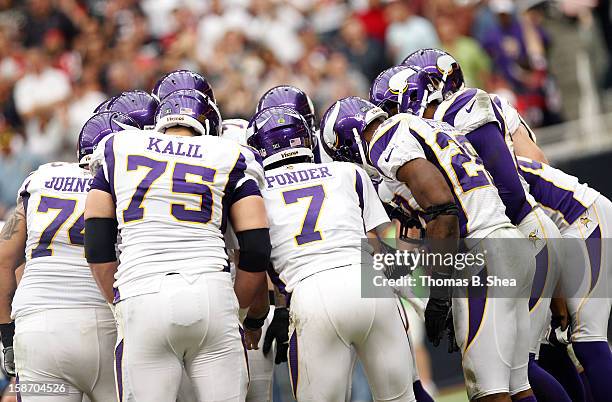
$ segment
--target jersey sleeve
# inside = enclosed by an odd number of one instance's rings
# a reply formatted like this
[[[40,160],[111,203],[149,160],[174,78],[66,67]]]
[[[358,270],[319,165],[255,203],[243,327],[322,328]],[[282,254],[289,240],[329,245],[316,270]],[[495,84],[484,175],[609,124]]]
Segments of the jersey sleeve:
[[[378,128],[370,144],[369,156],[373,164],[381,174],[393,180],[397,180],[396,176],[398,169],[408,162],[414,159],[421,158],[426,159],[425,153],[421,145],[418,141],[410,132],[410,123],[406,120],[397,120],[395,124],[387,125],[384,123]]]
[[[95,149],[90,160],[90,170],[93,176],[93,180],[91,188],[113,194],[112,181],[112,177],[114,174],[114,163],[115,159],[114,148],[114,143],[115,137],[112,135],[104,138]]]
[[[510,104],[508,100],[498,95],[494,95],[492,98],[494,103],[500,108],[503,114],[507,127],[508,131],[511,136],[518,128],[521,123],[521,119],[519,115],[517,110]]]
[[[25,211],[27,211],[27,206],[32,189],[32,180],[34,179],[36,171],[29,174],[24,181],[17,192],[16,203],[18,205],[22,203]]]
[[[364,227],[367,232],[382,224],[389,222],[389,218],[367,173],[362,169],[356,166],[355,167],[355,189],[358,195],[364,223]]]

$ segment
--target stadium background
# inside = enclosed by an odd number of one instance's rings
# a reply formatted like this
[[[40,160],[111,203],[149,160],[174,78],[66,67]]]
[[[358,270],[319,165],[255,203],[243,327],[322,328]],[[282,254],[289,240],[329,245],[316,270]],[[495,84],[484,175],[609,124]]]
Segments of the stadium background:
[[[79,129],[97,105],[108,97],[129,89],[149,90],[162,73],[182,67],[201,72],[211,81],[223,118],[250,118],[260,95],[272,86],[291,83],[305,90],[312,98],[319,116],[333,101],[348,95],[367,96],[369,84],[382,69],[398,63],[408,54],[421,47],[441,47],[454,55],[461,64],[468,84],[507,96],[536,131],[539,142],[553,163],[612,197],[612,133],[607,128],[612,121],[612,66],[612,28],[609,0],[482,0],[343,0],[0,0],[0,220],[14,205],[16,192],[27,174],[42,163],[54,160],[74,161]],[[434,378],[442,393],[461,383],[458,355],[450,358],[443,350],[431,350]],[[439,400],[451,402],[466,400],[461,390]],[[290,401],[281,385],[275,392],[275,401]],[[364,386],[362,377],[355,380],[357,389]]]

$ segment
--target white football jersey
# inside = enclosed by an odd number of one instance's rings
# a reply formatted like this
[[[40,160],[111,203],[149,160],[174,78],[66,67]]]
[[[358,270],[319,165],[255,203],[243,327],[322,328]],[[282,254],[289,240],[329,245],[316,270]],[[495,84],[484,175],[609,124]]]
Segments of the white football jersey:
[[[285,283],[287,292],[291,292],[299,281],[318,272],[342,266],[361,263],[362,240],[366,238],[366,233],[389,220],[383,207],[367,174],[360,168],[352,164],[340,162],[333,162],[324,164],[304,163],[280,167],[266,172],[266,184],[262,192],[265,200],[270,226],[270,233],[272,245],[272,263],[281,280]]]
[[[396,173],[399,168],[413,159],[420,158],[429,160],[444,176],[455,198],[456,203],[459,208],[459,222],[462,237],[475,238],[483,238],[496,229],[512,225],[505,214],[505,208],[489,174],[485,169],[480,159],[467,139],[448,124],[420,118],[409,114],[398,114],[388,119],[378,127],[369,145],[369,157],[376,168],[387,178],[397,181]]]
[[[563,227],[571,224],[579,218],[596,200],[600,193],[581,182],[577,178],[546,164],[522,157],[518,157],[519,166],[522,174],[529,184],[531,193],[544,210],[548,214],[558,227]]]
[[[467,88],[457,92],[440,104],[434,114],[434,120],[443,121],[457,128],[464,134],[471,132],[484,125],[492,122],[498,124],[504,136],[504,140],[513,158],[514,164],[513,168],[518,172],[518,168],[515,157],[512,136],[519,126],[523,122],[518,113],[506,100],[496,95],[491,95],[482,90],[474,88]],[[536,202],[530,194],[528,184],[519,174],[519,179],[524,190],[526,199],[531,207],[535,206]]]
[[[229,268],[223,236],[231,203],[239,188],[252,180],[253,194],[259,194],[264,178],[259,155],[232,140],[209,136],[185,137],[168,135],[152,131],[130,130],[114,134],[104,143],[102,168],[97,172],[93,187],[110,193],[115,201],[117,219],[121,238],[119,264],[115,285],[121,299],[159,291],[163,276],[176,271],[190,281],[202,273],[220,271]]]
[[[222,127],[221,136],[225,138],[231,139],[239,143],[239,144],[246,145],[247,135],[248,121],[243,119],[228,119],[222,121]]]
[[[22,202],[26,213],[27,237],[25,254],[26,260],[24,275],[17,289],[12,305],[12,316],[16,317],[45,309],[58,308],[77,308],[107,306],[92,276],[84,254],[84,213],[86,198],[93,179],[89,171],[80,167],[75,163],[60,163],[45,164],[29,175],[20,188],[18,202]]]

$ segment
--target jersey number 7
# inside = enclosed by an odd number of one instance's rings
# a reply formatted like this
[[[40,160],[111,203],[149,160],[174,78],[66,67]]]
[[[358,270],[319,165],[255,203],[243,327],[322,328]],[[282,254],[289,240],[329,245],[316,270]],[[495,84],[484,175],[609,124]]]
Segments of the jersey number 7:
[[[314,186],[291,190],[285,191],[282,193],[285,204],[292,204],[298,202],[299,199],[310,197],[311,199],[302,224],[301,232],[295,236],[296,243],[301,246],[307,243],[322,240],[322,236],[320,231],[316,230],[316,226],[325,197],[325,192],[322,184]]]

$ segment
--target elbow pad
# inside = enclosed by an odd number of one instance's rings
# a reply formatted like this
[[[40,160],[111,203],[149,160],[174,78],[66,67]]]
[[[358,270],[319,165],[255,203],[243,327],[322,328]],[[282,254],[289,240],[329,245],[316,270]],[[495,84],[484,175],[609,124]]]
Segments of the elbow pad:
[[[88,263],[105,263],[117,261],[115,246],[117,239],[117,221],[113,218],[90,218],[85,221],[85,255]]]
[[[259,229],[253,229],[235,233],[240,247],[239,254],[238,268],[244,271],[251,272],[265,272],[270,264],[270,257],[272,247],[268,228],[263,228]]]
[[[444,204],[431,206],[425,209],[425,218],[427,222],[431,221],[441,215],[451,215],[458,216],[458,209],[457,205],[453,202],[454,203],[450,203]]]

